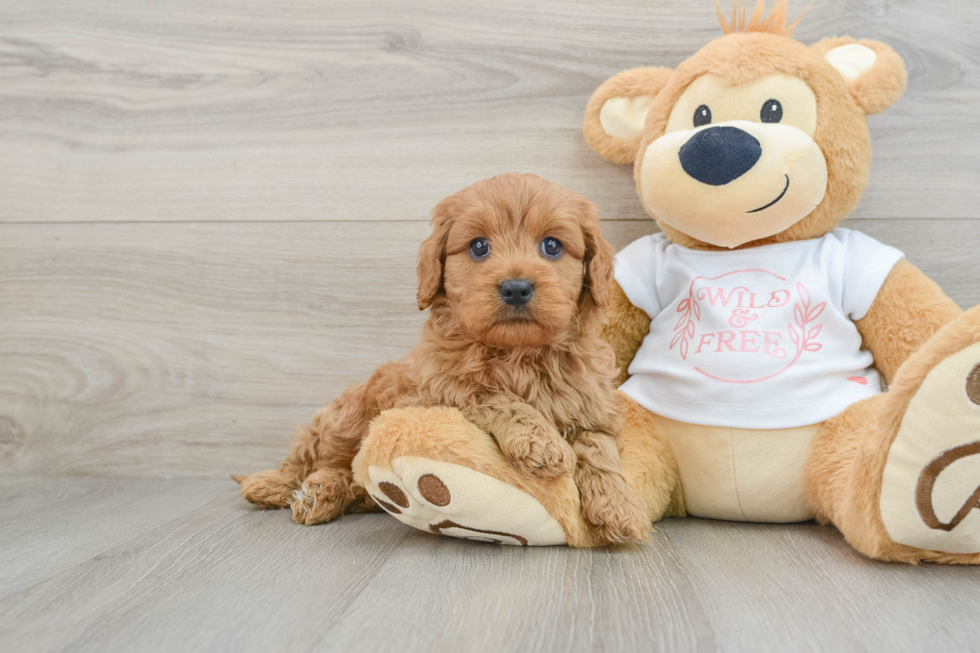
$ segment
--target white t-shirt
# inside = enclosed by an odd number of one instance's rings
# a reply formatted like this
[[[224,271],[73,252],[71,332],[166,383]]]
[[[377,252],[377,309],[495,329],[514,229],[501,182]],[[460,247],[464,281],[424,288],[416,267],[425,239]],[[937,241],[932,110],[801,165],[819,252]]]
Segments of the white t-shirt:
[[[650,330],[628,370],[632,377],[620,388],[646,408],[662,416],[688,423],[751,429],[787,428],[823,422],[858,400],[881,392],[881,380],[853,322],[865,316],[891,270],[904,254],[861,233],[839,228],[818,239],[728,251],[697,251],[671,243],[662,232],[642,238],[629,245],[616,256],[615,277],[631,302],[651,316]]]

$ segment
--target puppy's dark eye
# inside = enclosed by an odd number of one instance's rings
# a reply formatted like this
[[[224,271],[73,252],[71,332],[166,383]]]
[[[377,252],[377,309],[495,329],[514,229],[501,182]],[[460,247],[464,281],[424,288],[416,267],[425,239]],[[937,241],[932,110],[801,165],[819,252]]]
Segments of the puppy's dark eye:
[[[487,238],[475,238],[470,244],[469,249],[471,255],[474,259],[479,260],[486,258],[489,254],[490,250],[490,246]]]
[[[541,251],[547,258],[558,258],[563,252],[563,245],[558,239],[551,237],[545,237],[541,244]]]
[[[760,113],[761,121],[765,123],[778,123],[782,120],[783,112],[782,105],[778,100],[770,99],[765,102],[762,107]]]
[[[701,105],[694,111],[693,123],[695,127],[698,127],[706,124],[710,124],[712,120],[712,116],[710,108],[706,105]]]

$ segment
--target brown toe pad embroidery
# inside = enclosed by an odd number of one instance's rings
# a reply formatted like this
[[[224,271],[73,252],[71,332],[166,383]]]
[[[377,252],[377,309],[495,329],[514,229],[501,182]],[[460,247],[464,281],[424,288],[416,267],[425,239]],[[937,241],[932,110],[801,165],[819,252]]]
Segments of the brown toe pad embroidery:
[[[436,476],[432,474],[425,474],[419,478],[417,484],[419,492],[427,501],[437,506],[443,507],[449,504],[451,500],[451,495],[449,490],[445,484]]]
[[[967,456],[980,454],[980,440],[950,449],[933,459],[923,470],[918,480],[916,488],[916,506],[923,521],[930,528],[936,530],[951,531],[962,522],[972,509],[980,509],[980,485],[971,495],[957,512],[949,523],[941,522],[935,512],[932,497],[933,489],[939,474],[953,463]],[[980,367],[974,369],[974,375]]]
[[[455,528],[479,534],[487,537],[476,537],[467,539],[491,540],[498,543],[504,543],[504,540],[498,538],[510,538],[520,543],[521,546],[528,546],[527,539],[518,535],[504,532],[478,529],[464,526],[450,520],[446,520],[438,524],[430,525],[430,530],[437,535],[443,535],[442,530],[451,528]]]
[[[980,364],[979,364],[973,368],[967,378],[966,391],[969,398],[973,403],[980,405]]]
[[[371,494],[371,498],[379,505],[384,509],[390,513],[397,514],[401,514],[401,510],[397,507]]]
[[[381,492],[390,499],[393,503],[402,508],[408,508],[410,504],[406,495],[398,486],[388,482],[382,482],[378,484],[378,486]]]

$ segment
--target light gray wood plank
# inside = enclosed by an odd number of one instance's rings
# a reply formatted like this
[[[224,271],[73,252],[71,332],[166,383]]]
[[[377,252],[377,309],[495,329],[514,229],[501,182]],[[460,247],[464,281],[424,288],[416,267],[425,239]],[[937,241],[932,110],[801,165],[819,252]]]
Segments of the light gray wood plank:
[[[355,603],[333,639],[343,647],[353,647],[381,606],[398,604],[403,628],[389,630],[370,650],[389,650],[400,641],[410,641],[421,650],[446,649],[455,643],[488,650],[568,650],[631,651],[635,650],[810,651],[972,650],[979,627],[972,617],[980,592],[980,570],[972,568],[890,566],[868,560],[853,551],[835,531],[812,524],[771,526],[674,519],[659,524],[651,543],[630,548],[583,551],[554,549],[530,552],[517,563],[510,551],[485,553],[462,542],[440,543],[441,555],[453,562],[423,557],[403,544],[387,565],[400,570],[369,587]],[[444,625],[437,629],[430,627],[435,614]],[[410,587],[414,601],[402,602]],[[418,582],[420,574],[437,582]],[[500,629],[501,618],[512,626]]]
[[[645,220],[628,169],[610,165],[589,152],[579,130],[588,95],[608,76],[637,65],[675,65],[721,33],[710,2],[652,3],[646,0],[502,2],[297,1],[283,8],[260,0],[178,0],[161,4],[145,0],[9,0],[0,7],[0,221],[418,220],[442,197],[478,179],[511,170],[535,172],[595,199],[608,218]],[[941,9],[926,0],[835,0],[812,4],[796,35],[805,43],[841,33],[881,39],[893,45],[909,63],[910,88],[898,106],[870,119],[877,157],[870,187],[856,217],[975,218],[980,200],[980,112],[980,50],[975,46],[980,4],[967,0],[944,2]]]
[[[122,494],[170,496],[183,511],[179,517],[158,513],[155,527],[146,529],[139,502],[122,508],[110,534],[121,535],[128,520],[140,523],[104,549],[86,514],[61,514],[62,528],[16,544],[35,547],[50,538],[53,548],[77,547],[90,556],[53,574],[33,561],[24,574],[36,580],[0,598],[0,648],[28,653],[35,651],[390,651],[473,650],[516,651],[818,651],[973,650],[980,631],[974,612],[980,597],[980,568],[888,565],[861,558],[832,529],[813,525],[757,525],[678,519],[662,521],[647,544],[589,551],[563,548],[518,549],[443,538],[410,529],[384,514],[349,516],[329,525],[302,527],[292,523],[286,511],[256,511],[238,498],[230,481],[119,479],[111,481]],[[99,486],[93,479],[62,479],[69,493],[82,497]],[[20,493],[45,495],[51,480],[23,478],[18,483]],[[0,574],[8,570],[10,541],[0,538]],[[34,516],[23,513],[4,523],[32,523]],[[154,516],[157,506],[144,506]]]
[[[129,479],[92,477],[71,479],[51,477],[23,480],[11,475],[4,482],[0,505],[0,593],[1,599],[61,573],[100,555],[125,541],[144,534],[163,523],[172,521],[228,492],[234,485],[208,480],[189,480],[178,485],[157,478],[135,482]]]
[[[415,305],[414,254],[428,227],[420,222],[402,226],[338,224],[168,225],[6,225],[0,238],[0,356],[0,429],[3,459],[19,469],[52,474],[104,472],[146,474],[228,473],[273,464],[269,446],[279,452],[287,448],[294,426],[306,421],[318,406],[386,360],[403,356],[415,342],[423,316]],[[43,448],[21,446],[39,435],[49,443]],[[227,442],[235,442],[234,451],[224,449]]]
[[[677,553],[669,538],[670,526],[665,526],[648,545],[596,551],[557,548],[517,550],[467,546],[465,541],[435,540],[424,535],[407,538],[388,563],[384,575],[365,589],[328,640],[339,650],[367,645],[366,650],[384,651],[409,641],[411,649],[423,650],[550,651],[672,651],[719,650],[718,635],[677,560]],[[385,629],[364,643],[362,634],[378,614],[397,614],[399,627]]]
[[[848,546],[836,529],[812,524],[764,525],[696,520],[672,520],[667,531],[692,585],[714,627],[723,634],[721,650],[743,651],[760,650],[838,651],[853,650],[886,651],[946,650],[969,651],[976,646],[975,614],[980,595],[980,568],[925,565],[918,567],[882,563],[866,559]]]
[[[0,599],[0,646],[5,650],[30,651],[193,651],[285,651],[310,650],[309,643],[344,613],[347,601],[358,594],[362,585],[379,573],[383,560],[409,532],[391,520],[350,520],[338,527],[306,528],[293,523],[286,511],[256,511],[238,497],[233,481],[168,481],[119,479],[112,482],[139,496],[159,492],[183,510],[183,519],[175,520],[138,501],[120,509],[125,519],[145,523],[144,512],[154,519],[154,527],[115,541],[113,545],[54,575],[35,566],[25,571],[34,584]],[[47,536],[59,547],[86,545],[91,550],[101,538],[88,524],[89,514],[65,515],[59,532],[38,534],[28,546]],[[67,486],[82,492],[91,479],[60,479]],[[49,479],[25,480],[25,492],[50,483]],[[123,529],[107,527],[114,536]],[[205,503],[193,494],[206,495]],[[36,520],[27,515],[28,527]]]
[[[221,475],[262,469],[279,464],[296,424],[304,424],[316,409],[384,362],[401,357],[414,345],[424,316],[415,306],[415,251],[429,229],[423,222],[391,223],[126,224],[24,224],[0,226],[0,469],[46,474]],[[964,307],[980,303],[980,265],[973,246],[980,238],[980,222],[965,220],[854,220],[847,223],[902,249]],[[654,229],[653,222],[611,221],[602,228],[617,248]]]

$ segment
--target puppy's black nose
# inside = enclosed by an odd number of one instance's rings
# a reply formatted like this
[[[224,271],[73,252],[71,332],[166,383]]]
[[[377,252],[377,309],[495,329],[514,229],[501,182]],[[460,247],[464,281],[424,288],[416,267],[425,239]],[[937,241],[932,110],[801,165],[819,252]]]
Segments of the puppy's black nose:
[[[527,304],[530,300],[534,292],[534,286],[528,279],[508,279],[500,284],[498,289],[501,299],[506,303],[516,308]]]
[[[717,126],[698,131],[679,149],[679,156],[682,167],[689,176],[705,184],[716,186],[724,185],[738,178],[750,170],[761,157],[762,151],[759,141],[744,130],[731,126]]]

